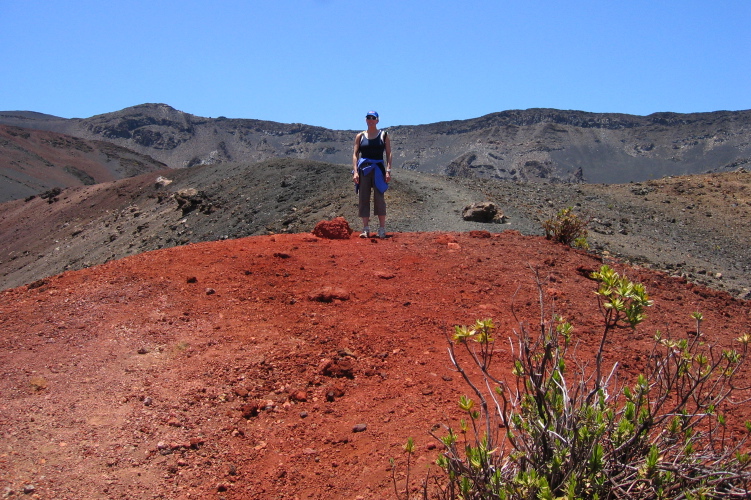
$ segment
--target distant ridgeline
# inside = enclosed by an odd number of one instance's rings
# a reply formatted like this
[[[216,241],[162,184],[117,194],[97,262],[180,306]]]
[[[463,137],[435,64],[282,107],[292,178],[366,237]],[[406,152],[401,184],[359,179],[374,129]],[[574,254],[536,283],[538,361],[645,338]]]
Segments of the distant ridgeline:
[[[751,162],[751,110],[685,114],[658,113],[647,116],[544,109],[502,111],[474,119],[442,122],[427,125],[390,127],[395,167],[453,176],[492,178],[531,182],[569,182],[620,183],[696,173],[727,171],[749,166]],[[184,113],[164,104],[144,104],[84,119],[67,119],[31,112],[0,112],[0,124],[59,133],[90,141],[105,141],[149,157],[172,168],[227,162],[256,162],[275,157],[301,158],[349,165],[354,131],[333,130],[301,124],[287,124],[249,119],[207,118]]]

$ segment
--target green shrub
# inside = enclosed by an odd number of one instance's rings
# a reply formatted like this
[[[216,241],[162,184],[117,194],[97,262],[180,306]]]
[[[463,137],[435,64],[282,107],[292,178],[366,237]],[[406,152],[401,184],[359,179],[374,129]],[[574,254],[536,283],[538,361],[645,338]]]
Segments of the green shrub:
[[[457,429],[447,426],[443,435],[432,434],[444,447],[437,464],[446,473],[434,495],[443,499],[572,499],[749,498],[751,458],[744,451],[751,424],[741,436],[729,431],[724,413],[734,388],[731,382],[744,360],[751,335],[746,334],[738,339],[741,351],[719,351],[703,342],[700,335],[701,313],[693,313],[697,331],[686,339],[673,339],[657,332],[652,351],[641,374],[628,385],[617,381],[617,365],[605,368],[602,357],[608,335],[616,328],[636,329],[652,303],[642,285],[631,281],[605,265],[591,276],[598,282],[597,296],[604,323],[595,360],[578,359],[572,347],[572,325],[559,316],[546,313],[539,276],[537,280],[542,315],[535,333],[522,321],[512,335],[513,367],[509,379],[493,372],[496,327],[492,320],[481,320],[470,326],[457,326],[448,341],[450,360],[474,395],[461,397],[459,406],[466,416]]]
[[[546,238],[554,241],[579,248],[588,248],[588,244],[586,239],[588,235],[587,226],[589,221],[582,218],[575,214],[572,207],[568,207],[560,210],[552,217],[542,222]]]

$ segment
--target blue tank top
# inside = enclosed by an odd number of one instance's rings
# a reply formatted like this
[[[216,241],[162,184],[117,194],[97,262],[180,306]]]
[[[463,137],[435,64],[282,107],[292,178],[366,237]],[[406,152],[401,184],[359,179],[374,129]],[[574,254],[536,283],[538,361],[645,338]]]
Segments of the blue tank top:
[[[383,157],[385,149],[385,144],[382,138],[384,131],[379,131],[378,135],[373,139],[367,139],[367,133],[363,133],[360,140],[360,145],[359,149],[361,157],[373,160],[383,160]]]

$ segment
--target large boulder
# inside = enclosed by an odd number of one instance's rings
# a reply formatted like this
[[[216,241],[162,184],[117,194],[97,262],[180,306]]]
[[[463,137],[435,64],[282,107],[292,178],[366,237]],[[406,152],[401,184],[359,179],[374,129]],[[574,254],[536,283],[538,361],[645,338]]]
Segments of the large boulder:
[[[480,202],[465,207],[462,214],[464,220],[469,221],[489,223],[490,222],[495,222],[502,223],[505,217],[493,202]]]

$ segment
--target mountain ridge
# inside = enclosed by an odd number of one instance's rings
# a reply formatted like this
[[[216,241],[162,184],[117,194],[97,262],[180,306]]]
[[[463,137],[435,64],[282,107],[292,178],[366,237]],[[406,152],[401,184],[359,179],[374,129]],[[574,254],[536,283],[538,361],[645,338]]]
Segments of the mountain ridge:
[[[386,128],[391,133],[395,168],[460,177],[492,178],[526,182],[563,182],[616,183],[637,182],[674,175],[730,171],[751,163],[751,110],[687,113],[660,112],[645,116],[538,108],[525,110],[507,110],[467,120],[455,120],[423,125],[398,125]],[[91,140],[105,140],[149,156],[174,168],[226,162],[259,162],[278,157],[305,159],[350,165],[354,130],[335,130],[297,123],[289,124],[252,119],[199,117],[162,104],[142,104],[113,112],[82,118],[66,119],[31,113],[0,112],[0,124],[47,130]]]

